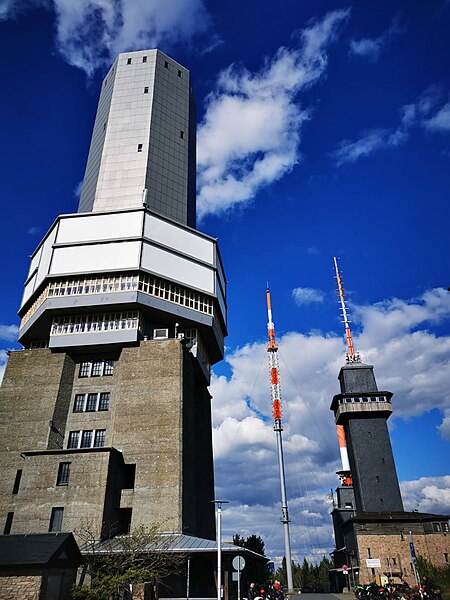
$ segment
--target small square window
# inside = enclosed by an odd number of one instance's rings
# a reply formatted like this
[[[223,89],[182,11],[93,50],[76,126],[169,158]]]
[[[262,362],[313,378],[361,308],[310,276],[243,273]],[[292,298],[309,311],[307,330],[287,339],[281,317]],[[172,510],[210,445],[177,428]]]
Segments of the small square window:
[[[106,121],[103,125],[103,131],[107,130],[106,129]]]
[[[180,131],[180,138],[183,139],[184,139],[184,132],[182,131]]]
[[[109,392],[103,392],[105,393],[100,393],[100,396],[98,408],[99,411],[105,411],[109,410],[109,406],[110,394]]]
[[[142,152],[142,150],[143,144],[138,144],[137,151],[138,152]]]
[[[71,463],[69,462],[60,462],[59,466],[56,485],[60,486],[62,485],[66,485],[69,483],[70,471],[70,467]]]
[[[105,88],[106,87],[108,79],[107,81],[107,77],[105,80],[104,86],[105,84]]]
[[[144,63],[148,62],[147,61],[147,56],[143,56],[142,61]]]
[[[103,373],[103,361],[101,360],[97,360],[92,362],[92,371],[91,376],[95,377],[97,376],[101,376]]]
[[[130,59],[129,57],[127,60],[127,65],[130,65],[132,61],[131,57]]]
[[[168,61],[165,61],[165,66],[164,64],[165,68],[169,69],[167,68],[169,68],[169,64]]]
[[[104,447],[106,430],[98,430],[95,432],[94,447],[97,448]]]
[[[147,94],[149,90],[149,87],[144,87],[144,94]]]
[[[93,430],[86,430],[82,432],[82,434],[80,448],[90,448],[92,445]]]
[[[182,72],[179,68],[178,71],[178,77],[182,78],[180,77],[182,77]]]
[[[87,395],[86,410],[86,412],[92,412],[96,411],[98,394],[94,393],[91,393]]]
[[[79,377],[88,377],[90,376],[91,364],[90,362],[82,362],[80,368]]]
[[[71,431],[69,434],[68,443],[67,447],[71,449],[76,448],[78,448],[80,432],[78,431]]]
[[[49,528],[49,532],[61,532],[62,524],[64,509],[63,507],[54,507],[52,509]]]
[[[105,360],[104,363],[104,375],[107,376],[113,375],[114,365],[114,361],[112,360]]]

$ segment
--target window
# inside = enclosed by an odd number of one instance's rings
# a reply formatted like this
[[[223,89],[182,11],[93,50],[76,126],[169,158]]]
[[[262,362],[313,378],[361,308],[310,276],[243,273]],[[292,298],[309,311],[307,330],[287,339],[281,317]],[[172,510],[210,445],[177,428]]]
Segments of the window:
[[[9,512],[8,511],[3,533],[5,535],[6,535],[10,534],[11,530],[14,513],[15,512]]]
[[[82,364],[81,362],[79,377],[89,377],[90,375],[91,363],[89,362],[83,362]]]
[[[102,392],[104,393],[100,393],[98,408],[99,411],[107,411],[109,410],[109,406],[110,394],[109,392]]]
[[[138,144],[137,148],[137,152],[142,152],[142,150],[143,144],[139,143],[141,144]]]
[[[182,77],[182,72],[179,68],[178,71],[178,77],[182,78],[180,77]]]
[[[404,533],[402,532],[401,531],[400,536],[401,541],[404,541],[405,537],[404,539]]]
[[[167,68],[169,68],[169,64],[168,61],[165,61],[165,66],[164,64],[165,68],[169,69]]]
[[[22,469],[20,469],[16,471],[15,481],[14,482],[12,494],[18,494],[21,479],[22,475]]]
[[[92,362],[92,369],[91,376],[96,377],[101,376],[103,372],[103,361],[101,360],[97,360]]]
[[[180,131],[180,138],[183,139],[184,139],[184,132],[182,131]]]
[[[444,562],[448,564],[449,562],[449,557],[448,553],[444,553]]]
[[[90,448],[92,444],[92,439],[93,431],[91,430],[85,430],[82,432],[80,448]]]
[[[433,531],[436,532],[440,532],[442,531],[441,524],[439,523],[434,523],[432,524],[433,528]]]
[[[98,394],[96,393],[91,393],[87,395],[86,410],[86,412],[92,412],[96,411]]]
[[[114,361],[112,360],[105,360],[104,363],[104,375],[107,376],[112,375],[113,373],[114,365]]]
[[[64,509],[63,507],[53,507],[52,509],[49,527],[49,532],[61,532],[62,524]]]
[[[73,412],[82,412],[84,411],[85,399],[85,395],[83,394],[77,394],[75,397]]]
[[[149,90],[149,87],[147,86],[145,87],[144,88],[144,94],[147,94]]]
[[[74,448],[78,448],[80,433],[80,431],[71,431],[69,434],[68,442],[68,446],[67,446],[69,449]]]
[[[94,447],[99,448],[104,447],[106,430],[96,430],[95,435],[94,443]]]
[[[132,63],[132,59],[130,58],[128,58],[127,61],[127,65],[130,65]]]
[[[368,558],[371,558],[371,548],[367,548],[367,554]]]
[[[147,56],[143,56],[142,61],[144,63],[148,62],[147,61]]]
[[[71,463],[69,462],[60,462],[59,466],[56,485],[60,486],[63,485],[67,485],[69,482],[70,471],[70,467]]]

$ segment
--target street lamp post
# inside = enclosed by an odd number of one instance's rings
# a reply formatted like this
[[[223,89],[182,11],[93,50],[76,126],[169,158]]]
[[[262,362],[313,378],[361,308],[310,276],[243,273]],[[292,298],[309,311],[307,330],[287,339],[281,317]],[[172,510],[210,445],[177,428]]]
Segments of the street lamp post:
[[[222,505],[229,502],[225,500],[216,500],[212,501],[217,505],[217,600],[222,600],[222,584],[221,543],[221,535],[222,537],[221,528]]]

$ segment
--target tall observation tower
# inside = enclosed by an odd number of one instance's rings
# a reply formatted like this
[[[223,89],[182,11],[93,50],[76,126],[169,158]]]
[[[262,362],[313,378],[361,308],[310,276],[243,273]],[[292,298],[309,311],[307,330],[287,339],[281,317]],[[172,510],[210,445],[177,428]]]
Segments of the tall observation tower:
[[[214,492],[209,383],[211,365],[222,359],[226,322],[226,282],[216,240],[195,230],[195,107],[189,71],[157,49],[120,54],[103,80],[78,213],[59,215],[33,254],[20,309],[21,322],[19,336],[24,350],[11,352],[0,393],[0,520],[3,533],[21,534],[54,531],[75,531],[88,521],[95,535],[105,537],[144,524],[161,523],[166,531],[186,533],[210,539],[214,538]]]

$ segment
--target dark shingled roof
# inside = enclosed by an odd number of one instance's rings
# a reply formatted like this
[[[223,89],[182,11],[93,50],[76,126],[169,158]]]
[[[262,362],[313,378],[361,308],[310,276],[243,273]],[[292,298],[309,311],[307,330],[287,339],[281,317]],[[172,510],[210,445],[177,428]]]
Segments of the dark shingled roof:
[[[78,566],[82,561],[81,554],[72,533],[49,533],[45,534],[0,535],[0,567],[12,566],[41,565],[46,565],[56,562],[72,562],[74,566]]]

